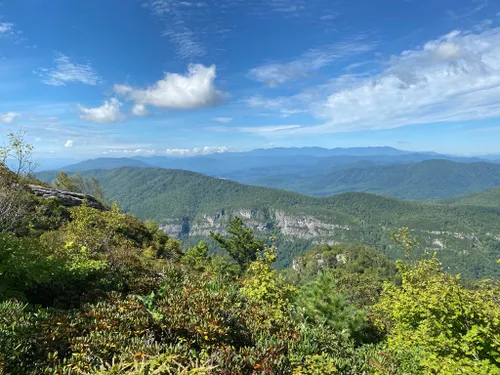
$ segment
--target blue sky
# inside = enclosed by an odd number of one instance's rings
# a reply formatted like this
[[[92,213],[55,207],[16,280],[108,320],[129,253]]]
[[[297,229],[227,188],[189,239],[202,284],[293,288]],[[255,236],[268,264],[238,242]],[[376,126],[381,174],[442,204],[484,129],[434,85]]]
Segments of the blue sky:
[[[40,157],[84,157],[162,154],[167,155],[188,155],[276,146],[307,146],[336,147],[388,145],[404,149],[464,154],[500,153],[500,3],[492,0],[314,0],[50,0],[10,0],[0,3],[0,138],[5,141],[7,132],[23,127]]]

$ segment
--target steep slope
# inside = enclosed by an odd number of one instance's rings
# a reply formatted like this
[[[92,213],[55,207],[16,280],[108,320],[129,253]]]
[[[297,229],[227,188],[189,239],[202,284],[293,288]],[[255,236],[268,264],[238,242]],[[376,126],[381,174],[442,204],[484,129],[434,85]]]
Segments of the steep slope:
[[[453,269],[475,276],[494,273],[494,260],[500,256],[500,208],[477,206],[463,206],[437,202],[406,201],[363,193],[349,193],[327,198],[313,198],[281,190],[246,185],[185,171],[158,169],[121,168],[116,170],[87,172],[101,181],[109,199],[116,199],[122,207],[143,219],[151,218],[157,220],[168,233],[179,237],[196,239],[208,236],[211,231],[222,231],[230,217],[237,215],[244,218],[248,224],[264,235],[277,235],[280,240],[281,263],[285,266],[295,255],[314,243],[360,242],[372,245],[394,258],[401,255],[398,249],[392,245],[390,238],[392,232],[403,226],[409,226],[420,238],[422,247],[430,251],[439,251],[443,260]]]
[[[366,192],[399,198],[420,200],[433,199],[440,199],[472,193],[500,186],[500,164],[482,162],[468,163],[462,163],[445,160],[426,160],[418,163],[391,165],[348,165],[340,167],[333,167],[327,172],[313,171],[306,175],[289,174],[240,179],[252,184],[280,188],[314,196],[327,196],[347,192]]]

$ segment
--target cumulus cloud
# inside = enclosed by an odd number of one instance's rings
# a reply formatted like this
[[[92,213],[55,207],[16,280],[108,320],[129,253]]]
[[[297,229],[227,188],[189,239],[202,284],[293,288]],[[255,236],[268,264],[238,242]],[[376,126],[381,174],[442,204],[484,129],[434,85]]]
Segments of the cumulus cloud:
[[[199,64],[193,64],[188,66],[188,71],[186,75],[174,73],[166,73],[164,78],[158,81],[150,87],[143,89],[139,89],[126,85],[115,85],[114,89],[117,95],[123,96],[127,100],[134,101],[137,108],[142,112],[149,105],[160,108],[175,109],[195,109],[210,106],[214,106],[223,102],[225,98],[225,94],[215,88],[216,69],[215,64],[209,67]]]
[[[10,112],[6,113],[0,113],[0,123],[11,124],[20,114],[16,112]]]
[[[235,119],[231,117],[217,117],[213,119],[215,120],[214,121],[222,123],[228,123],[233,121]]]
[[[115,98],[108,101],[106,100],[102,106],[94,108],[87,108],[79,104],[78,105],[80,112],[80,119],[92,122],[105,123],[111,123],[119,121],[124,119],[124,116],[120,113],[121,102]]]
[[[111,149],[102,153],[107,154],[112,154],[135,155],[143,155],[147,156],[152,155],[177,156],[196,156],[227,152],[231,149],[226,146],[218,146],[214,147],[210,146],[206,146],[201,148],[184,148],[154,149],[144,149],[140,148],[134,149]]]
[[[265,83],[270,87],[274,88],[286,82],[304,78],[326,66],[338,60],[351,56],[367,52],[374,49],[375,43],[366,42],[361,38],[348,40],[342,42],[327,46],[321,49],[311,49],[298,58],[284,63],[268,63],[253,69],[249,72],[249,76],[257,81]]]
[[[473,120],[500,117],[500,27],[479,32],[453,31],[448,34],[424,44],[421,48],[405,51],[387,60],[382,66],[382,70],[377,75],[344,75],[296,96],[268,99],[257,97],[246,101],[250,105],[263,107],[274,110],[282,108],[302,108],[306,108],[321,124],[288,130],[290,134],[321,133],[393,128],[415,124]]]
[[[69,57],[59,52],[55,52],[55,57],[54,61],[55,67],[50,69],[44,68],[34,70],[35,74],[41,77],[43,83],[53,86],[64,86],[72,82],[82,83],[88,85],[96,85],[103,82],[102,80],[93,69],[90,63],[81,64],[72,62]]]
[[[74,141],[70,139],[68,139],[64,145],[65,148],[72,148],[74,144]]]

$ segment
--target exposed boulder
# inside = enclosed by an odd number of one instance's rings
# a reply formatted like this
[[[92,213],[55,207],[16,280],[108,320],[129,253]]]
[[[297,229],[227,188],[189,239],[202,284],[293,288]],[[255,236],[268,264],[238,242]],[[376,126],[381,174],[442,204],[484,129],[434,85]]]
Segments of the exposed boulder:
[[[88,206],[102,211],[106,211],[109,209],[105,206],[93,196],[85,194],[59,190],[38,185],[28,185],[28,187],[35,196],[41,197],[45,199],[57,199],[62,206],[71,207],[78,206],[82,205],[84,200],[86,200]]]

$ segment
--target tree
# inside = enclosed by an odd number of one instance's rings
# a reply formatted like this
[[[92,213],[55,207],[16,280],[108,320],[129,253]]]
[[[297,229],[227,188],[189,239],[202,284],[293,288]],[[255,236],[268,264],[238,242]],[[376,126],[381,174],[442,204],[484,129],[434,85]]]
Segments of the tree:
[[[207,246],[205,241],[201,241],[198,245],[187,250],[185,254],[181,259],[181,262],[189,266],[193,269],[200,271],[204,270],[209,264],[209,250]]]
[[[404,252],[404,256],[406,260],[409,260],[411,256],[414,251],[419,245],[418,239],[410,234],[410,231],[408,227],[403,227],[397,232],[392,234],[392,239],[395,243],[403,248]]]
[[[8,134],[9,141],[8,145],[0,147],[0,232],[12,231],[19,226],[20,220],[25,214],[28,208],[28,201],[26,196],[26,192],[22,185],[26,181],[26,177],[31,178],[37,165],[32,159],[33,151],[33,146],[25,142],[25,134],[22,130],[17,133],[12,133]]]
[[[55,182],[54,180],[54,185],[57,189],[86,194],[91,195],[104,203],[104,191],[100,185],[99,181],[93,177],[89,178],[83,177],[79,174],[71,176],[62,171],[57,175]]]
[[[229,223],[227,231],[230,236],[231,237],[227,238],[218,233],[211,233],[211,237],[235,260],[240,267],[242,271],[245,271],[250,263],[256,260],[259,253],[265,249],[265,240],[256,239],[252,230],[244,225],[243,221],[238,217],[234,217]]]
[[[0,147],[0,164],[12,170],[17,176],[32,176],[38,164],[33,161],[34,146],[33,146],[25,141],[26,133],[22,129],[15,133],[8,133],[9,142],[7,146]]]

